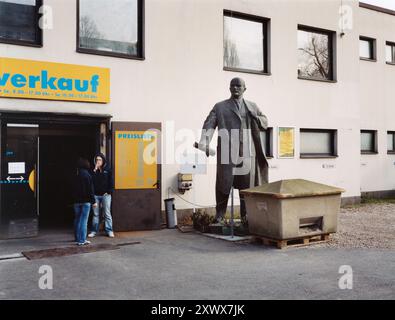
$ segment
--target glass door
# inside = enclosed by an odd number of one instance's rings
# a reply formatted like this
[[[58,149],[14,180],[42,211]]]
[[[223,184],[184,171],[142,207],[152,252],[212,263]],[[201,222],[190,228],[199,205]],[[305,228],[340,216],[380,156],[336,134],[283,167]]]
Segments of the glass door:
[[[39,129],[38,124],[28,124],[2,123],[1,138],[1,178],[0,185],[1,207],[0,217],[1,227],[1,238],[23,238],[36,236],[38,233],[38,189],[37,184]]]

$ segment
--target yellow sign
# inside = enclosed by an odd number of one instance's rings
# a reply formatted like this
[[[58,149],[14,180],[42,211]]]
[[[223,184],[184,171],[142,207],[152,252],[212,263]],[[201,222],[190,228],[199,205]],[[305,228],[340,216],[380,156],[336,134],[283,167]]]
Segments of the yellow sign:
[[[110,70],[105,68],[37,61],[6,58],[0,57],[0,97],[51,100],[78,101],[84,102],[107,103],[110,101]]]
[[[157,132],[153,131],[115,131],[115,189],[155,189],[157,188],[156,184],[158,179],[157,175],[158,149]]]
[[[294,135],[295,129],[291,127],[280,127],[279,129],[278,144],[278,148],[279,158],[293,158],[295,154],[294,145]]]

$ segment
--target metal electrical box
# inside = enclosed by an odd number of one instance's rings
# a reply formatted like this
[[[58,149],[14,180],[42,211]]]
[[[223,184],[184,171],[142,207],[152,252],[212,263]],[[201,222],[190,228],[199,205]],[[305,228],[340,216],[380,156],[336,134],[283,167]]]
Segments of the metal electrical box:
[[[192,189],[193,183],[193,175],[191,174],[185,174],[179,173],[178,176],[178,188],[179,192],[183,194],[187,191]]]

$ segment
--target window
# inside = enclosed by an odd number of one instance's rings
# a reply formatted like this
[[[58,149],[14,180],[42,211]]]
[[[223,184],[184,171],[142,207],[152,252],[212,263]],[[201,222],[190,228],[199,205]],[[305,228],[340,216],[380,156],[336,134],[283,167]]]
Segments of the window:
[[[301,79],[305,79],[327,81],[331,81],[335,80],[335,53],[336,51],[335,46],[336,32],[299,25],[298,28],[298,77]]]
[[[337,130],[315,129],[300,129],[300,151],[301,157],[337,157]]]
[[[363,61],[364,60],[376,61],[376,40],[371,38],[364,37],[360,37],[360,42],[359,40],[360,46],[360,57]]]
[[[42,5],[42,0],[0,0],[0,42],[4,43],[42,47],[42,31],[39,25],[40,14],[39,10]]]
[[[269,73],[268,42],[268,33],[269,19],[265,18],[248,15],[225,10],[224,13],[224,50],[223,54],[224,64],[224,70],[259,73]]]
[[[268,128],[264,133],[262,136],[263,138],[263,144],[265,148],[265,153],[266,157],[271,158],[273,157],[273,128]]]
[[[371,130],[362,130],[361,133],[361,153],[364,154],[368,154],[377,153],[377,131]]]
[[[395,64],[395,43],[387,42],[386,45],[386,62],[390,64]]]
[[[387,149],[388,153],[392,153],[395,154],[395,131],[388,131],[387,136]]]
[[[78,0],[78,20],[77,25],[78,31],[77,50],[78,52],[136,59],[142,59],[144,54],[143,49],[143,0],[119,0],[115,1],[101,0]]]

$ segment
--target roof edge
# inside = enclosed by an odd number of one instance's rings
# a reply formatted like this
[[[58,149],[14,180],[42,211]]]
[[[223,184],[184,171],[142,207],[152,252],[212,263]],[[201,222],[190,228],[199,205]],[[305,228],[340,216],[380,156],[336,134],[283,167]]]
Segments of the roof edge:
[[[381,7],[369,4],[363,2],[359,2],[359,7],[375,11],[391,15],[395,16],[395,10],[388,9]]]

